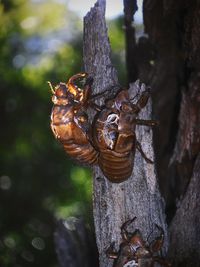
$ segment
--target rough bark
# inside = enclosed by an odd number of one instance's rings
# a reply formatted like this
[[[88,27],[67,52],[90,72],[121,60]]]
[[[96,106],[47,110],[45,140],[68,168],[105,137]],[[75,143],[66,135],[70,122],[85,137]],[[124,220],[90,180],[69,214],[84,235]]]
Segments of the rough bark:
[[[149,41],[156,51],[156,55],[151,72],[146,76],[147,80],[150,76],[150,82],[153,88],[153,109],[155,116],[159,119],[160,123],[159,129],[156,133],[156,159],[161,189],[167,200],[168,206],[168,221],[171,222],[170,227],[170,255],[173,262],[173,266],[190,266],[195,267],[199,266],[200,258],[199,248],[200,236],[199,232],[200,210],[198,206],[199,200],[199,171],[200,133],[200,80],[199,76],[200,70],[200,5],[199,1],[166,1],[153,0],[155,1],[144,0],[144,19],[145,29],[149,36]]]
[[[103,175],[99,168],[95,167],[93,172],[94,176],[93,189],[93,207],[97,246],[99,251],[100,267],[109,267],[113,265],[113,261],[107,258],[105,252],[106,248],[115,240],[117,250],[121,240],[120,231],[121,224],[137,215],[137,219],[131,229],[139,228],[143,234],[145,239],[152,230],[155,223],[161,226],[164,230],[166,236],[164,248],[167,249],[167,235],[164,212],[164,204],[159,192],[156,174],[154,165],[146,163],[139,153],[136,152],[134,169],[131,177],[125,182],[118,184],[114,184],[108,181]],[[119,88],[116,70],[112,65],[110,58],[110,47],[108,39],[105,18],[105,1],[99,0],[84,19],[84,59],[85,71],[91,74],[94,78],[93,93],[98,93],[109,89],[112,96]],[[143,149],[148,157],[154,159],[154,154],[152,144],[152,130],[141,126],[137,128],[137,139],[141,142]],[[150,118],[151,114],[151,100],[141,114],[141,118]],[[140,89],[136,84],[131,85],[130,93],[134,95]]]
[[[200,260],[200,251],[199,247],[200,241],[200,230],[199,226],[200,216],[200,190],[199,192],[200,184],[200,153],[195,163],[194,168],[193,175],[190,182],[186,193],[184,197],[181,201],[180,206],[177,210],[174,218],[170,227],[170,246],[169,253],[173,266],[181,266],[188,267],[186,266],[198,267]]]
[[[200,163],[200,49],[200,5],[199,1],[192,1],[184,12],[183,23],[184,27],[182,40],[183,44],[183,48],[185,71],[185,85],[182,97],[179,119],[179,130],[173,156],[171,160],[172,165],[175,166],[178,180],[176,184],[180,183],[182,185],[181,189],[182,199],[179,199],[179,207],[174,217],[170,228],[171,242],[171,247],[170,252],[176,266],[199,266],[200,258],[200,252],[199,248],[200,238],[199,224],[200,218],[200,212],[199,203],[200,195],[199,191]],[[179,4],[179,9],[183,10],[184,5]],[[181,222],[178,228],[176,222]]]
[[[180,18],[176,9],[172,9],[170,13],[166,11],[163,1],[155,0],[151,1],[145,0],[143,7],[145,33],[147,33],[149,37],[145,42],[150,44],[148,48],[152,50],[153,57],[148,61],[146,59],[146,69],[150,70],[143,76],[143,66],[140,70],[139,76],[151,85],[152,89],[153,105],[153,111],[155,118],[159,120],[159,126],[155,132],[155,139],[156,162],[161,191],[167,202],[168,221],[172,217],[175,209],[174,199],[179,195],[176,191],[172,189],[174,184],[173,175],[174,170],[168,167],[173,150],[178,127],[178,114],[180,106],[180,89],[183,85],[182,57],[180,53],[181,45],[179,41],[181,39],[180,24]]]

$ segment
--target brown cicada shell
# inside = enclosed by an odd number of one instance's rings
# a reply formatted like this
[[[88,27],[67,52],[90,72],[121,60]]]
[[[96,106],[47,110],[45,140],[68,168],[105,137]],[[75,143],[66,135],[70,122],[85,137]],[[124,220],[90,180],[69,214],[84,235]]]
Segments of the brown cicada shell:
[[[114,99],[108,101],[105,106],[97,115],[93,127],[93,139],[95,145],[99,151],[99,166],[106,177],[112,182],[120,183],[130,177],[133,169],[135,150],[138,149],[147,162],[152,163],[152,161],[147,158],[142,150],[140,143],[137,141],[135,131],[136,125],[142,125],[153,126],[157,123],[152,120],[143,120],[137,119],[138,115],[142,108],[146,105],[150,95],[149,90],[143,92],[136,104],[133,104],[129,96],[128,90],[124,89],[119,92]]]
[[[159,236],[155,239],[150,242],[146,242],[143,238],[141,232],[137,228],[133,233],[129,233],[126,228],[137,218],[135,216],[133,219],[129,220],[122,225],[121,229],[122,243],[120,244],[120,248],[118,252],[114,252],[114,243],[112,243],[106,252],[108,257],[115,260],[114,261],[113,267],[123,267],[127,262],[134,261],[135,266],[142,267],[151,267],[155,266],[155,263],[159,263],[162,266],[169,267],[172,265],[162,257],[158,255],[163,245],[164,239],[164,233],[163,229],[159,226],[155,225],[159,232]]]
[[[52,101],[54,104],[51,114],[51,128],[56,139],[60,141],[68,155],[81,163],[89,165],[96,163],[98,157],[98,153],[93,146],[91,141],[89,137],[90,126],[87,115],[86,109],[89,99],[91,89],[92,79],[86,77],[89,76],[85,73],[78,73],[70,78],[67,83],[61,83],[54,88],[49,82],[53,94]],[[81,79],[87,79],[83,89],[74,84]]]

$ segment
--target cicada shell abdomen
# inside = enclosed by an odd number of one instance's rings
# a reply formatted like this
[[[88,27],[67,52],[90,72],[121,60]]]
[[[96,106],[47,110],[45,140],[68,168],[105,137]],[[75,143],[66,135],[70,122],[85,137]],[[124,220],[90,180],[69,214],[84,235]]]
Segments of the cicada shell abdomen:
[[[121,106],[117,97],[117,105],[119,105],[119,109],[115,104],[113,106],[107,107],[98,114],[94,124],[93,131],[94,144],[98,147],[100,153],[99,156],[99,165],[104,175],[112,182],[118,183],[123,181],[129,178],[132,172],[133,168],[133,164],[135,149],[135,140],[134,125],[132,122],[132,116],[127,115],[127,111],[126,113],[121,110]],[[126,92],[120,96],[124,99]]]
[[[90,125],[88,121],[87,115],[85,111],[85,106],[87,101],[84,90],[79,88],[73,84],[74,80],[72,76],[67,84],[61,83],[53,89],[53,95],[52,100],[54,104],[51,115],[51,128],[54,134],[55,138],[59,140],[63,146],[68,155],[79,162],[87,165],[91,165],[97,163],[98,153],[93,146],[88,134],[90,129]],[[76,79],[84,76],[84,74],[79,74],[75,75]],[[88,85],[87,83],[86,89],[88,89]],[[87,96],[88,94],[87,90],[86,92]]]
[[[74,112],[74,108],[71,104],[63,107],[55,106],[52,111],[52,118],[51,127],[53,132],[55,136],[62,144],[67,154],[78,161],[82,163],[89,164],[94,164],[97,160],[98,154],[90,142],[84,127],[81,127],[81,123],[87,124],[86,118],[82,114],[79,118]],[[85,120],[85,122],[82,121]]]

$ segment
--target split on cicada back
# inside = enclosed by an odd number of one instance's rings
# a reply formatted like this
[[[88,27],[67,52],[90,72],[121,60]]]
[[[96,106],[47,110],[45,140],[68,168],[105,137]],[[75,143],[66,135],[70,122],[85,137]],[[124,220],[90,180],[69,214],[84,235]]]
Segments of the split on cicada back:
[[[157,125],[157,122],[153,120],[146,120],[138,119],[138,114],[146,105],[150,96],[149,87],[140,94],[139,99],[138,99],[134,105],[131,98],[130,98],[128,90],[124,89],[120,90],[114,98],[106,102],[106,104],[97,115],[93,123],[93,141],[96,147],[99,151],[99,158],[98,163],[104,175],[112,182],[118,183],[124,181],[130,177],[133,169],[135,153],[136,149],[140,152],[143,158],[149,163],[153,163],[153,161],[147,158],[142,149],[141,145],[137,140],[135,132],[136,125],[140,125],[153,126]]]

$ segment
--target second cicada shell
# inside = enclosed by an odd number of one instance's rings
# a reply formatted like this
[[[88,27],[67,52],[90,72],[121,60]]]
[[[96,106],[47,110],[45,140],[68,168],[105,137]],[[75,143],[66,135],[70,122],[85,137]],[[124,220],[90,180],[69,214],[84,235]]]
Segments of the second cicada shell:
[[[87,73],[78,73],[70,78],[67,83],[61,83],[54,88],[50,85],[53,94],[52,98],[52,102],[54,103],[51,114],[51,128],[56,139],[60,141],[68,155],[79,162],[87,165],[91,165],[97,163],[98,153],[93,146],[89,136],[90,126],[87,115],[86,110],[87,105],[91,87],[92,80],[88,78],[83,88],[79,88],[75,83],[79,80],[87,78]]]

